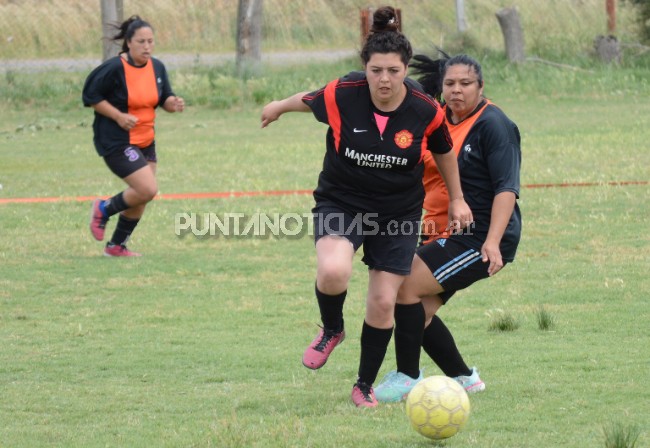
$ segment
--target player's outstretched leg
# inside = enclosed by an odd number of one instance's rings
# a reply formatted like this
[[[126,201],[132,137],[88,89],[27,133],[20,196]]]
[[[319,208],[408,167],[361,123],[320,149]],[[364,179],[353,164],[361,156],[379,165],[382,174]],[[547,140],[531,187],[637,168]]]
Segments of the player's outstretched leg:
[[[339,345],[345,338],[345,333],[344,329],[339,332],[322,328],[321,329],[316,337],[305,351],[302,360],[304,366],[313,370],[318,369],[325,364],[329,356],[337,345]]]
[[[104,239],[105,227],[108,220],[108,217],[102,212],[101,207],[103,201],[101,199],[97,199],[92,203],[91,210],[90,225],[90,230],[92,235],[97,241],[101,241]]]

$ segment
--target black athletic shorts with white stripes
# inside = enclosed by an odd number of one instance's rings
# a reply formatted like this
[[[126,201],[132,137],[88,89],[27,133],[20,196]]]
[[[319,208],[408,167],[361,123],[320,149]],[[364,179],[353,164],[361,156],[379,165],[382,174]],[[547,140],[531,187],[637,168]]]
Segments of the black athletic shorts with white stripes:
[[[416,253],[428,267],[439,284],[444,288],[445,292],[439,295],[445,304],[456,291],[466,288],[477,281],[488,277],[489,262],[483,262],[481,252],[461,244],[455,239],[441,239],[419,247]]]

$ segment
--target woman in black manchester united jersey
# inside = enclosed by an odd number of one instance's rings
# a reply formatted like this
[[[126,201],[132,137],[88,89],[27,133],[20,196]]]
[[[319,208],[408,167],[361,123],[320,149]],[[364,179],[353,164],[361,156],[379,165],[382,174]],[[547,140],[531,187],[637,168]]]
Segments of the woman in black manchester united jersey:
[[[151,25],[136,15],[121,24],[114,40],[123,40],[121,55],[109,59],[93,70],[87,78],[83,90],[83,103],[96,111],[93,126],[95,148],[113,173],[124,180],[128,187],[123,191],[104,201],[97,199],[92,203],[90,229],[94,238],[100,241],[104,238],[105,227],[109,217],[119,213],[119,218],[113,236],[104,249],[104,256],[139,256],[126,248],[126,243],[143,214],[147,203],[154,198],[158,190],[155,173],[157,163],[154,131],[155,109],[160,105],[166,112],[181,112],[185,109],[183,99],[173,94],[164,65],[152,56],[154,45],[154,35]]]
[[[323,366],[331,352],[344,338],[343,306],[352,269],[354,253],[363,245],[363,260],[370,270],[366,306],[366,313],[361,335],[361,355],[357,381],[352,390],[352,400],[358,407],[370,407],[378,405],[372,388],[392,334],[393,320],[404,325],[423,327],[425,318],[422,303],[402,308],[402,312],[393,317],[397,291],[409,272],[419,234],[418,224],[424,195],[422,181],[424,151],[431,151],[444,178],[450,194],[450,216],[461,222],[472,222],[472,214],[461,193],[457,164],[438,103],[423,92],[419,84],[407,78],[407,65],[412,55],[411,44],[399,30],[393,7],[382,7],[374,13],[372,29],[361,52],[364,71],[350,73],[313,92],[301,92],[280,101],[273,101],[263,108],[261,119],[263,128],[284,114],[293,111],[312,112],[317,120],[328,125],[325,157],[315,193],[314,222],[317,258],[317,267],[315,291],[324,327],[304,352],[303,364],[312,370]]]

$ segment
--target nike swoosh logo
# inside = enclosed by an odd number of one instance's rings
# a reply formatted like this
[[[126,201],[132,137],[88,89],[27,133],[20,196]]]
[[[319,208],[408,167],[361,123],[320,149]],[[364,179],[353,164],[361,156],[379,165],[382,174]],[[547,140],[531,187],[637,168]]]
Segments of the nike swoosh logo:
[[[367,132],[367,130],[354,128],[353,131],[354,133],[358,133]]]

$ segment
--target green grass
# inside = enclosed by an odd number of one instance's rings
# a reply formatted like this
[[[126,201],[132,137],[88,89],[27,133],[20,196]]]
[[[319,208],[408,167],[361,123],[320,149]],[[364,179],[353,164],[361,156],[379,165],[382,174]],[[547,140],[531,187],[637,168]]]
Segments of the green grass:
[[[605,428],[604,431],[606,441],[605,448],[635,448],[639,435],[640,430],[634,426],[628,426],[619,422],[610,425]]]
[[[102,258],[101,244],[92,240],[87,229],[89,203],[70,200],[37,204],[0,204],[0,446],[131,447],[435,447],[409,428],[401,404],[365,411],[354,409],[348,397],[357,371],[366,282],[365,269],[358,255],[345,311],[349,337],[323,369],[314,373],[301,366],[300,355],[317,330],[318,314],[313,296],[315,255],[310,238],[203,238],[175,236],[175,216],[180,213],[306,213],[313,206],[310,195],[153,201],[129,245],[146,256],[131,260]],[[631,69],[577,73],[529,64],[517,69],[490,59],[485,63],[486,93],[519,124],[523,139],[522,185],[584,181],[595,186],[521,189],[524,233],[517,260],[494,278],[462,291],[441,311],[468,363],[478,366],[488,390],[471,396],[472,414],[464,430],[438,447],[607,447],[607,438],[634,439],[638,447],[650,445],[650,399],[645,374],[650,351],[644,331],[650,319],[648,308],[650,227],[650,186],[642,185],[611,186],[608,181],[647,180],[650,157],[647,147],[648,84]],[[193,105],[182,115],[158,115],[159,184],[162,193],[294,190],[313,189],[322,161],[325,128],[308,115],[287,115],[267,129],[259,130],[260,106],[250,98],[225,111],[213,105]],[[112,195],[122,187],[91,148],[91,111],[80,107],[77,88],[55,95],[55,100],[2,108],[0,115],[0,198]],[[491,310],[507,311],[520,325],[510,331],[489,331]],[[279,95],[296,87],[302,72],[296,67],[292,81],[278,88],[273,74],[264,81]],[[555,320],[553,331],[541,331],[537,321],[540,303]],[[392,345],[380,375],[396,364]],[[427,375],[440,373],[427,358],[422,361]],[[323,83],[330,74],[326,68],[308,83]]]
[[[540,305],[537,310],[536,314],[538,329],[545,331],[550,331],[554,328],[556,324],[554,316],[542,305]]]
[[[488,327],[488,331],[498,331],[505,332],[514,331],[518,329],[520,325],[516,318],[509,312],[502,309],[497,309],[495,310],[491,310],[486,314],[489,316],[490,320]]]

